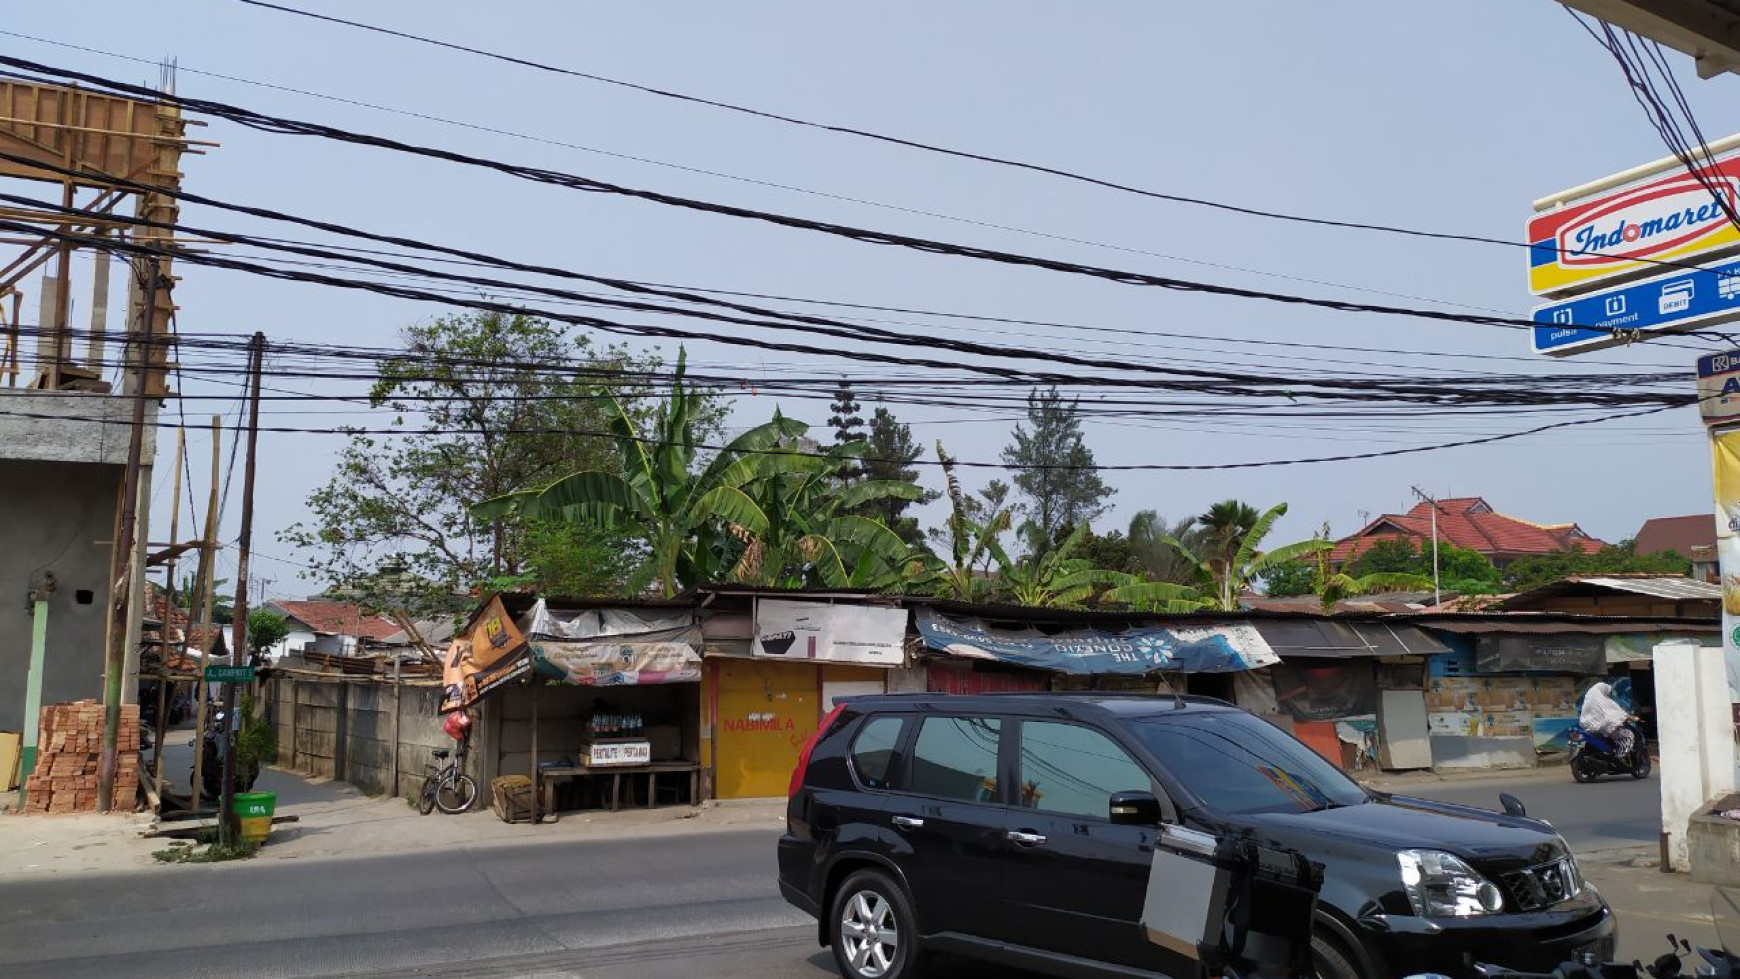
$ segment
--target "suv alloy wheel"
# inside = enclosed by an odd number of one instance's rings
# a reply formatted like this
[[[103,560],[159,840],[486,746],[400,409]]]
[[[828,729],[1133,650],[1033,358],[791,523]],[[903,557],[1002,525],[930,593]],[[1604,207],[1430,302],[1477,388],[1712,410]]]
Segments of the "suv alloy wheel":
[[[847,878],[837,891],[831,906],[831,945],[842,975],[851,979],[913,979],[920,974],[917,930],[910,903],[901,888],[885,874],[875,871],[860,871]]]

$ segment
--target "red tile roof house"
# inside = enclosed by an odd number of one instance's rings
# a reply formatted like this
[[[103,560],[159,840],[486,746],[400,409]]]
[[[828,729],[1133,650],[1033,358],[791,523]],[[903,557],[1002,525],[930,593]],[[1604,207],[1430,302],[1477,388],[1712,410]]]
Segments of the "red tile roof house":
[[[1607,544],[1592,537],[1574,523],[1540,524],[1501,514],[1479,497],[1438,500],[1437,529],[1439,541],[1481,553],[1500,568],[1522,557],[1552,554],[1569,548],[1594,553]],[[1384,514],[1358,532],[1337,542],[1330,556],[1332,566],[1339,568],[1381,540],[1412,539],[1424,553],[1432,543],[1432,505],[1421,501],[1405,514]]]
[[[1716,552],[1716,519],[1709,513],[1684,516],[1651,518],[1644,523],[1635,537],[1635,551],[1640,555],[1650,555],[1665,552],[1673,552],[1690,559],[1693,565],[1692,577],[1698,580],[1714,582],[1719,580]]]
[[[361,640],[382,641],[402,632],[402,627],[386,616],[368,614],[355,604],[320,600],[295,601],[276,600],[266,603],[266,607],[287,617],[290,633],[284,641],[270,650],[268,656],[275,661],[290,652],[311,652],[340,655],[356,655]]]

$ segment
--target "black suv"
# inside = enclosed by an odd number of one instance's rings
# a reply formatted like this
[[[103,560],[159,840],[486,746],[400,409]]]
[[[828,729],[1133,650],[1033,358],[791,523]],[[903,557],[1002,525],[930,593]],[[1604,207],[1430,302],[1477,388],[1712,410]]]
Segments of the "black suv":
[[[825,718],[793,772],[787,830],[777,845],[781,891],[787,900],[818,919],[821,944],[831,946],[843,975],[857,979],[905,979],[918,973],[926,953],[939,950],[1064,975],[1195,976],[1197,964],[1149,940],[1140,921],[1159,824],[1291,849],[1324,866],[1311,950],[1320,979],[1394,979],[1414,972],[1471,976],[1471,960],[1545,972],[1585,950],[1610,959],[1618,929],[1602,896],[1584,882],[1564,841],[1546,824],[1523,817],[1367,791],[1280,728],[1222,702],[1196,697],[1053,693],[958,696],[923,694],[854,697]]]

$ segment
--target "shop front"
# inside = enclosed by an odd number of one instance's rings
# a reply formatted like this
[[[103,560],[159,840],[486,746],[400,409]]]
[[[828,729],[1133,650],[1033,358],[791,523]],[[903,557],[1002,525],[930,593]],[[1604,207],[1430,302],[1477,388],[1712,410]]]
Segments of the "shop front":
[[[887,691],[889,672],[904,667],[907,613],[903,608],[755,597],[752,604],[750,637],[738,647],[720,632],[710,634],[707,647],[707,718],[712,737],[711,779],[715,795],[722,799],[779,797],[785,794],[800,751],[839,698]]]

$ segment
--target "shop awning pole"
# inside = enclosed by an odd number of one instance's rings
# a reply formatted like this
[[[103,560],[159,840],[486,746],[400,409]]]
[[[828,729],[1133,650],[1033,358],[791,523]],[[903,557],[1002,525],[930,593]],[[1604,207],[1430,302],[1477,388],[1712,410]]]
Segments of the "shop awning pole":
[[[539,823],[541,818],[539,810],[541,791],[540,770],[538,752],[538,686],[535,676],[530,683],[531,700],[531,822],[535,825]]]

